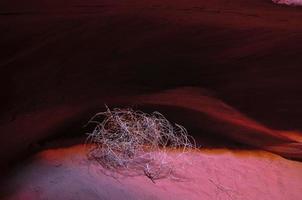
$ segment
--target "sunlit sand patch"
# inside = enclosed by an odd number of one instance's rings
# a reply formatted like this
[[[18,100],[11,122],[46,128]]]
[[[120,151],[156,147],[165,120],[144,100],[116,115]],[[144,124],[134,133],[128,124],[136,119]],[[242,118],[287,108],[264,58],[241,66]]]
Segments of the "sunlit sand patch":
[[[292,199],[299,199],[302,187],[300,183],[302,178],[302,163],[288,160],[273,154],[263,151],[237,151],[225,149],[216,150],[214,149],[206,149],[193,153],[185,155],[187,160],[191,160],[193,164],[177,170],[186,178],[181,181],[170,179],[163,179],[157,180],[155,184],[143,175],[133,176],[122,176],[114,177],[105,175],[101,166],[87,159],[87,148],[82,145],[77,145],[67,148],[61,148],[42,151],[35,156],[23,166],[19,166],[2,187],[1,199],[11,200],[20,199],[95,199],[206,199]]]
[[[302,0],[273,0],[273,2],[280,4],[293,5],[302,5]]]

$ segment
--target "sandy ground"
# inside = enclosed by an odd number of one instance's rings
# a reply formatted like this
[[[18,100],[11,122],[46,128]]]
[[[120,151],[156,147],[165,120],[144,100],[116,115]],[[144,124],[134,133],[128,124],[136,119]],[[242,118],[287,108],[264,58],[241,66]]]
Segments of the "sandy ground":
[[[57,200],[86,199],[90,200],[97,199],[150,199],[148,200],[162,199],[166,200],[171,199],[195,199],[234,200],[238,199],[251,200],[257,199],[268,200],[297,200],[301,199],[302,163],[288,160],[264,151],[239,151],[223,149],[202,150],[198,153],[192,153],[185,156],[184,160],[190,161],[190,164],[185,165],[176,169],[178,176],[182,178],[181,181],[167,178],[158,180],[154,183],[144,176],[137,176],[133,177],[121,176],[113,177],[104,175],[101,166],[87,160],[86,151],[83,145],[78,145],[65,148],[61,148],[42,151],[27,161],[21,166],[17,167],[1,187],[6,192],[1,192],[1,199],[10,200],[30,200],[40,199]],[[174,156],[173,152],[169,155]]]

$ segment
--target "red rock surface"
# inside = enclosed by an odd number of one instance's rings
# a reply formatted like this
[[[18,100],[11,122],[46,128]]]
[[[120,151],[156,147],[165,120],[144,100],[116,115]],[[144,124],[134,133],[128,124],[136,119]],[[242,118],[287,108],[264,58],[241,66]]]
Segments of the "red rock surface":
[[[159,110],[172,121],[185,125],[204,147],[219,148],[230,147],[234,148],[264,149],[288,158],[301,159],[302,155],[301,138],[302,93],[301,89],[302,17],[301,8],[276,5],[269,0],[188,0],[142,0],[138,1],[130,0],[111,1],[107,0],[60,0],[46,1],[30,0],[26,1],[2,0],[0,6],[0,81],[2,96],[0,106],[0,123],[1,143],[0,148],[1,166],[10,166],[9,161],[18,161],[19,157],[34,150],[47,148],[47,140],[62,137],[78,137],[86,131],[83,126],[92,114],[104,109],[104,103],[113,106],[130,106],[148,111]]]

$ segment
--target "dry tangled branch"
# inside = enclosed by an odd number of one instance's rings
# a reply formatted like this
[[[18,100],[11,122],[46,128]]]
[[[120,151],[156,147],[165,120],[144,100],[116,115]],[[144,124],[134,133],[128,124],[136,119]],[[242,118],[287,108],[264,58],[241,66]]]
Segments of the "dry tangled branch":
[[[148,114],[141,111],[135,111],[131,109],[118,109],[110,110],[107,106],[107,110],[96,114],[89,122],[96,125],[93,131],[88,134],[87,141],[95,145],[90,150],[88,156],[97,161],[105,168],[115,171],[124,169],[131,170],[140,171],[153,181],[157,179],[169,176],[174,170],[173,159],[169,158],[167,151],[175,149],[181,151],[180,155],[195,147],[194,139],[188,135],[186,129],[182,126],[177,124],[173,125],[159,112],[155,112]]]

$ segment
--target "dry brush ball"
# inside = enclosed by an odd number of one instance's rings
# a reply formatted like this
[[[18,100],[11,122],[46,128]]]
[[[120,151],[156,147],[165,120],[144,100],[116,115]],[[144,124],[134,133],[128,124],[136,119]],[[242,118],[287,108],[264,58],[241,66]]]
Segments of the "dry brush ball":
[[[193,138],[189,136],[186,130],[183,126],[176,124],[172,125],[161,113],[157,112],[150,114],[128,108],[123,109],[117,108],[111,110],[107,107],[107,111],[98,113],[92,117],[89,123],[95,123],[94,131],[88,133],[87,142],[93,144],[88,154],[89,158],[93,159],[100,163],[104,168],[113,170],[124,169],[133,169],[141,171],[153,181],[162,177],[169,176],[173,170],[173,162],[168,155],[166,151],[176,149],[182,154],[196,148],[195,142]]]

